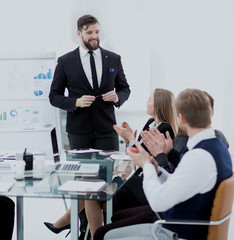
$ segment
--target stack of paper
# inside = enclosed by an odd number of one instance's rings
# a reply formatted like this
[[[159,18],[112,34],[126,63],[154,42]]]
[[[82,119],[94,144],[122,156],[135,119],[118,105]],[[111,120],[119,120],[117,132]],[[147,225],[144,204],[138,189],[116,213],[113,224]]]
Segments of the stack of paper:
[[[66,151],[71,154],[84,153],[93,153],[102,151],[103,150],[88,148],[90,149],[81,149],[78,150],[76,149]]]
[[[130,156],[125,154],[112,154],[110,157],[111,159],[116,160],[131,160]]]
[[[70,192],[68,191],[77,192],[98,192],[102,190],[106,185],[106,182],[101,180],[99,181],[85,181],[81,180],[75,181],[69,180],[66,182],[57,189],[61,191],[65,191]]]

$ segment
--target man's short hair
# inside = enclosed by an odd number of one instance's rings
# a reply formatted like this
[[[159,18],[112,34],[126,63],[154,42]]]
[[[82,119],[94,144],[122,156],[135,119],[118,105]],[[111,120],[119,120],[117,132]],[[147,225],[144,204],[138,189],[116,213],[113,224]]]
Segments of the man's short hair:
[[[92,24],[100,23],[98,21],[94,16],[90,15],[84,15],[80,17],[77,21],[77,28],[79,31],[86,30],[88,29],[89,25],[94,25]]]
[[[212,110],[214,110],[214,100],[212,96],[210,94],[205,91],[204,90],[205,93],[208,97],[209,98]]]
[[[190,127],[195,128],[204,128],[211,124],[211,120],[212,112],[210,102],[208,96],[202,91],[198,89],[186,89],[179,94],[176,100],[176,106],[177,114],[181,113]]]

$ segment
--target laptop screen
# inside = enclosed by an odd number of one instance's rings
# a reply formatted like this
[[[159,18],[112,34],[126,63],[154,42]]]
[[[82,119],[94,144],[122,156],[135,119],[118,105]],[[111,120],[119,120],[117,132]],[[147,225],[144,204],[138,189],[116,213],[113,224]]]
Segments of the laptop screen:
[[[54,161],[56,163],[60,161],[59,152],[57,139],[56,130],[54,127],[51,131],[51,138],[52,146]]]

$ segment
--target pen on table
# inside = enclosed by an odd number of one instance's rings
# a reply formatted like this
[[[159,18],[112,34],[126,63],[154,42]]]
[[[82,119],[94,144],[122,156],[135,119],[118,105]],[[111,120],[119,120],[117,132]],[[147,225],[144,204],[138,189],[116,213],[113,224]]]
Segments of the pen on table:
[[[0,162],[4,161],[5,160],[15,160],[15,157],[0,157]]]
[[[14,184],[12,184],[12,185],[8,190],[8,192],[13,188]]]

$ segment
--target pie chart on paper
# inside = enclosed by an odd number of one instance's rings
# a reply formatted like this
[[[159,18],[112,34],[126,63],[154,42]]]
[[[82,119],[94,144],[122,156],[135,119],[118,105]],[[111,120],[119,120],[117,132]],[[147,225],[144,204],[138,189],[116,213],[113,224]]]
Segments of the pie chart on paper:
[[[34,93],[35,96],[39,96],[43,95],[43,91],[41,90],[35,90]]]

